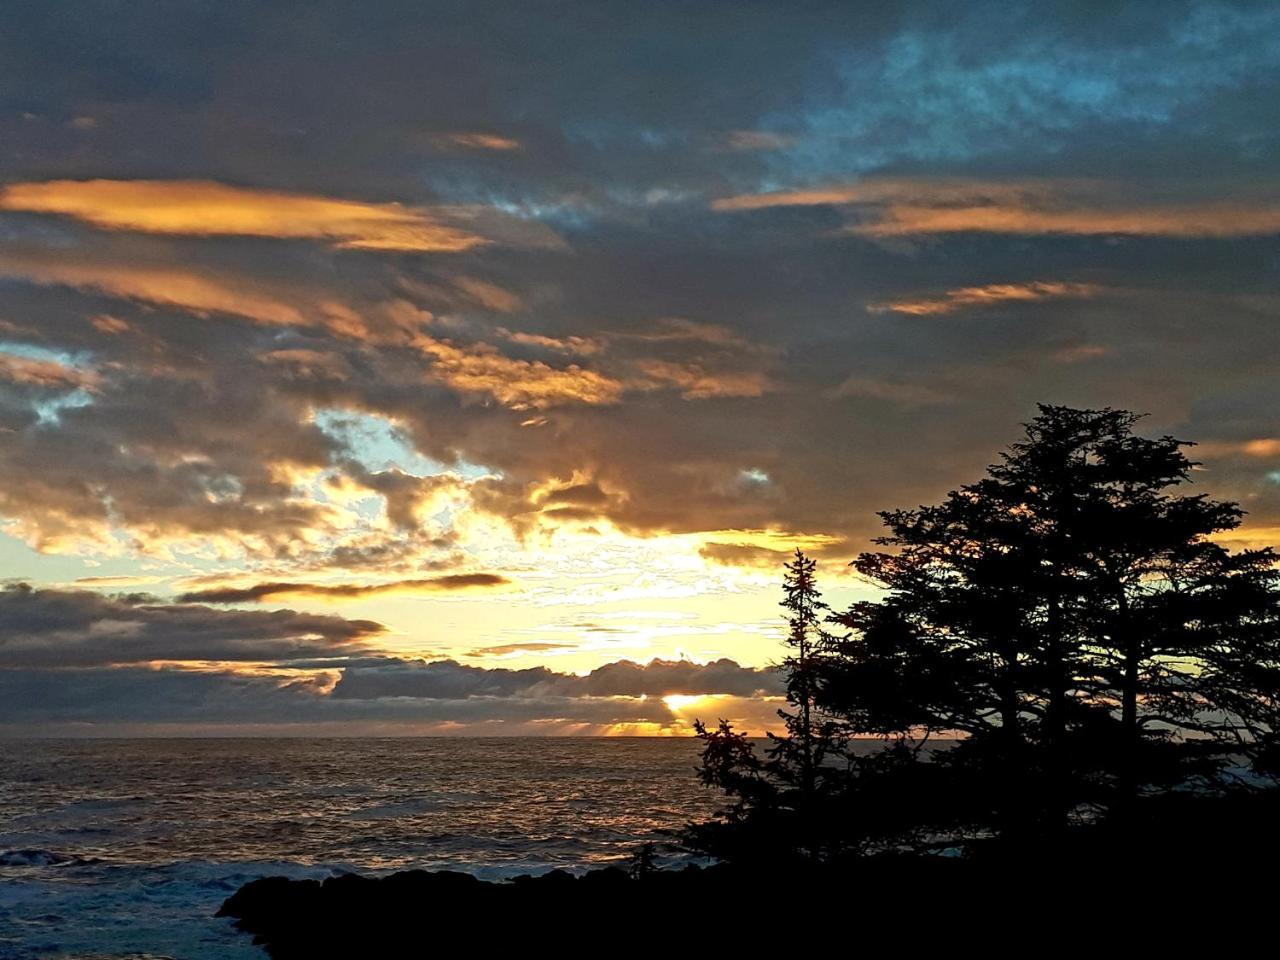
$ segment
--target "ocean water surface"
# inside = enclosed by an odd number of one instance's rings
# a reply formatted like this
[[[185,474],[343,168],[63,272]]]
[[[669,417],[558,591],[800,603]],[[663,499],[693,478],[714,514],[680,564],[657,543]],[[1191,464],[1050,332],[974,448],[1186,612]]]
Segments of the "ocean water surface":
[[[182,960],[262,958],[264,954],[213,912],[241,883],[265,875],[323,877],[344,871],[383,872],[416,867],[465,870],[490,880],[560,867],[575,871],[627,860],[638,845],[710,813],[721,800],[696,782],[697,742],[689,739],[366,739],[0,740],[0,959],[170,957]]]

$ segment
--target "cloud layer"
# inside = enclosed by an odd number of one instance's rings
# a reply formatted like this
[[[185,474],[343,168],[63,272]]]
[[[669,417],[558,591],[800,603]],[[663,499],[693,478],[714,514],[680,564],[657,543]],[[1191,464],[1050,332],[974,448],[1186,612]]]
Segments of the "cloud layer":
[[[549,17],[525,3],[324,4],[304,26],[283,9],[234,2],[168,9],[67,0],[18,4],[20,29],[0,33],[0,573],[36,585],[3,596],[33,624],[0,640],[25,723],[39,716],[143,717],[150,682],[168,723],[192,717],[422,717],[395,697],[347,698],[343,688],[484,681],[468,667],[422,666],[409,654],[520,668],[559,666],[545,700],[496,672],[503,697],[431,698],[433,724],[574,718],[583,723],[671,722],[672,708],[639,680],[624,694],[585,692],[593,669],[623,658],[766,664],[775,654],[777,565],[796,545],[819,554],[834,574],[880,530],[875,510],[933,501],[980,474],[1042,401],[1147,411],[1143,429],[1202,441],[1196,491],[1237,500],[1250,512],[1242,541],[1271,542],[1280,528],[1280,323],[1280,135],[1271,113],[1280,95],[1280,14],[1266,3],[1016,3],[752,6],[598,3]],[[631,638],[571,626],[595,606]],[[195,662],[254,662],[254,672],[195,670]],[[741,676],[718,693],[761,703]],[[131,582],[158,598],[98,595]],[[325,656],[345,667],[298,667],[299,657]],[[58,609],[81,626],[39,626]]]
[[[145,596],[106,597],[90,591],[39,590],[22,583],[0,590],[0,670],[36,667],[104,667],[160,661],[251,661],[288,662],[354,652],[363,648],[385,628],[374,622],[278,610],[269,612],[219,611],[206,607],[159,603]]]
[[[103,229],[190,236],[229,236],[321,239],[349,249],[431,252],[459,252],[485,242],[483,238],[448,225],[426,211],[409,209],[394,203],[366,203],[323,197],[241,188],[208,181],[164,181],[63,180],[9,185],[0,190],[0,209],[71,217]]]

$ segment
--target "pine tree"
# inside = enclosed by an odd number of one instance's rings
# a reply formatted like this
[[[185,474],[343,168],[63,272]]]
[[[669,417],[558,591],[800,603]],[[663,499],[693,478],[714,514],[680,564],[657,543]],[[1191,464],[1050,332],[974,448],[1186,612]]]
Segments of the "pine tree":
[[[787,699],[795,710],[778,710],[787,732],[785,737],[772,737],[771,753],[783,777],[793,777],[802,802],[811,803],[816,790],[819,772],[827,758],[839,745],[838,731],[831,720],[824,721],[816,704],[824,667],[834,647],[834,638],[823,628],[829,611],[816,582],[816,561],[797,550],[793,559],[784,566],[784,598],[780,604],[789,612],[786,642],[790,651],[782,665],[786,678]]]
[[[770,858],[785,858],[797,855],[819,860],[845,847],[848,826],[833,823],[833,802],[850,767],[844,752],[845,736],[840,721],[824,714],[818,704],[823,683],[840,640],[825,629],[829,612],[816,582],[816,562],[797,550],[794,558],[785,565],[782,606],[788,611],[787,655],[781,664],[790,708],[777,711],[786,731],[784,735],[767,734],[770,744],[763,758],[757,755],[751,742],[723,719],[716,730],[710,730],[699,720],[694,727],[704,744],[700,777],[705,784],[720,788],[736,800],[719,825],[707,825],[685,837],[694,846],[722,857],[740,854],[738,836],[749,835],[758,855],[767,850]]]

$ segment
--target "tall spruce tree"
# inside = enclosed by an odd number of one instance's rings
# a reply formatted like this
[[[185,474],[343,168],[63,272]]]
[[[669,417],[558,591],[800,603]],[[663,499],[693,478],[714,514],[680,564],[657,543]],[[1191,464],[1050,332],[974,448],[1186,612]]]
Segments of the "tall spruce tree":
[[[1074,753],[1097,757],[1114,790],[1110,799],[1113,810],[1129,808],[1145,784],[1171,786],[1192,774],[1186,763],[1204,755],[1206,691],[1200,681],[1205,664],[1205,633],[1190,627],[1198,617],[1232,620],[1226,608],[1215,609],[1212,598],[1226,569],[1217,561],[1225,552],[1209,537],[1238,526],[1242,513],[1236,505],[1174,492],[1189,479],[1194,464],[1182,450],[1191,444],[1168,436],[1150,439],[1132,434],[1139,417],[1125,411],[1042,406],[1025,435],[992,471],[990,484],[1044,544],[1048,576],[1055,585],[1044,600],[1072,603],[1079,626],[1071,656],[1086,667],[1079,679],[1079,694],[1088,704],[1106,709],[1092,712],[1093,724]],[[1060,748],[1068,735],[1085,733],[1064,728],[1053,730],[1052,748]],[[1189,589],[1199,597],[1194,610],[1184,599]],[[1101,719],[1119,724],[1113,733]]]
[[[816,581],[816,562],[799,551],[784,567],[782,607],[787,611],[787,655],[781,663],[789,708],[777,711],[786,733],[768,733],[769,745],[763,758],[757,755],[751,742],[723,719],[713,731],[697,720],[695,728],[704,745],[699,775],[705,784],[720,788],[736,800],[718,824],[704,825],[686,835],[686,842],[711,854],[740,859],[747,855],[743,842],[757,858],[786,859],[796,856],[820,860],[849,845],[849,823],[837,823],[835,807],[850,765],[844,751],[844,726],[820,708],[821,688],[840,640],[826,629],[830,613]]]
[[[786,643],[790,651],[782,664],[786,680],[787,700],[794,710],[778,710],[786,730],[786,736],[770,735],[770,752],[780,776],[793,781],[800,805],[812,805],[823,766],[840,743],[838,726],[829,718],[824,719],[817,704],[824,669],[835,645],[835,639],[825,628],[829,612],[816,582],[816,561],[797,550],[793,559],[784,566],[783,599],[780,605],[788,611]]]

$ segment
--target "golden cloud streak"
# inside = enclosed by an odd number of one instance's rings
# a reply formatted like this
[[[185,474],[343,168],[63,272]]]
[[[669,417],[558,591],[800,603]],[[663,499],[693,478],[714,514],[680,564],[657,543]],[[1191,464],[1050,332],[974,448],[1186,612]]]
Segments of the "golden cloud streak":
[[[423,336],[417,342],[418,348],[433,359],[432,374],[454,389],[464,392],[486,394],[514,409],[543,408],[565,403],[610,404],[618,402],[624,390],[622,382],[573,364],[558,369],[540,361],[530,361],[506,357],[489,344],[479,343],[465,347]]]
[[[1275,525],[1263,526],[1255,526],[1246,524],[1232,531],[1224,531],[1209,538],[1225,547],[1235,550],[1273,548],[1280,548],[1280,526]]]
[[[9,354],[0,350],[0,379],[26,386],[50,389],[94,389],[101,378],[93,371],[80,369],[49,360],[36,359]]]
[[[852,233],[879,237],[934,233],[977,232],[1020,234],[1063,234],[1086,235],[1119,234],[1170,237],[1234,237],[1264,235],[1280,232],[1280,208],[1271,209],[1242,204],[1219,203],[1145,208],[1135,207],[1118,209],[1082,208],[1063,210],[1042,210],[1014,207],[937,208],[890,205],[879,222],[848,228]]]
[[[873,313],[896,313],[917,316],[929,316],[947,314],[966,308],[1008,302],[1029,302],[1053,299],[1086,298],[1097,296],[1102,288],[1093,284],[1052,281],[1035,281],[1022,283],[994,284],[948,290],[940,296],[915,299],[891,300],[867,304],[867,311]]]
[[[765,374],[755,371],[735,371],[721,372],[708,370],[696,363],[683,363],[660,360],[640,360],[636,365],[645,378],[639,385],[646,388],[658,389],[670,387],[678,389],[683,399],[704,399],[724,397],[760,397],[772,386]]]
[[[183,267],[84,262],[80,263],[18,254],[0,256],[0,275],[21,278],[37,284],[66,286],[103,293],[110,296],[192,311],[229,313],[245,317],[266,325],[305,326],[310,323],[301,310],[274,296],[255,292],[245,281],[200,274]],[[333,303],[329,312],[351,314],[345,308]]]
[[[1271,458],[1280,457],[1280,438],[1258,438],[1249,440],[1234,442],[1209,441],[1198,443],[1193,451],[1198,455],[1211,457],[1242,456],[1257,458]]]
[[[507,152],[523,150],[523,146],[519,140],[491,133],[475,132],[456,132],[436,135],[431,139],[438,145],[446,148],[451,147],[467,149]]]
[[[1208,201],[1133,203],[1116,184],[1085,181],[1023,181],[1005,182],[881,179],[798,190],[733,196],[714,200],[711,208],[724,212],[800,206],[862,206],[870,219],[845,228],[850,233],[874,238],[960,232],[1087,235],[1123,234],[1170,237],[1231,237],[1264,235],[1280,232],[1280,207],[1272,203],[1228,200]]]
[[[429,211],[393,203],[373,203],[231,186],[211,181],[123,181],[98,179],[85,181],[63,180],[14,184],[0,190],[0,209],[67,216],[106,230],[189,236],[243,236],[321,239],[343,248],[430,252],[458,252],[489,242],[480,236],[441,222]]]

